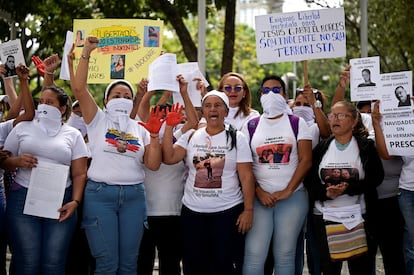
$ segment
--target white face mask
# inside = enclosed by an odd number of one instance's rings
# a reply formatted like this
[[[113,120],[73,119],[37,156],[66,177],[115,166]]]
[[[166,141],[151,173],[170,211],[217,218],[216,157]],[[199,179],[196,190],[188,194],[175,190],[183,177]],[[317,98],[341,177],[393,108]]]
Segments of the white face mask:
[[[273,93],[274,92],[270,92],[266,94],[262,94],[260,99],[262,107],[263,107],[263,117],[269,118],[273,118],[281,114],[289,112],[288,111],[288,106],[285,99],[282,95]]]
[[[106,110],[108,114],[109,119],[116,123],[118,123],[120,128],[119,130],[122,132],[126,132],[130,118],[129,117],[133,107],[133,103],[132,100],[123,98],[113,98],[108,102],[106,106]]]
[[[59,131],[61,127],[62,123],[62,114],[59,109],[53,106],[45,104],[39,104],[36,113],[36,119],[38,122],[42,130],[49,136],[56,136]]]
[[[303,118],[307,123],[309,125],[314,123],[315,116],[314,115],[313,109],[311,107],[303,106],[297,106],[293,107],[293,114]]]
[[[82,117],[74,113],[72,113],[68,121],[67,120],[67,124],[79,130],[84,138],[87,133],[87,130],[86,125]]]

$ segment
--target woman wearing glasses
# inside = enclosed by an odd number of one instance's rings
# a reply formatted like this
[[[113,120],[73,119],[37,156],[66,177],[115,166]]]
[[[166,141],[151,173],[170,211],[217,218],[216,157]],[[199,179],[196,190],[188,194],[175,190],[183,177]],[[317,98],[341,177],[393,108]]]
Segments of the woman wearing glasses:
[[[253,226],[246,236],[246,242],[243,275],[264,274],[264,265],[272,238],[272,249],[274,257],[276,274],[294,274],[295,266],[295,255],[298,236],[303,227],[308,209],[308,196],[303,186],[302,182],[311,165],[312,158],[311,137],[308,127],[303,119],[289,115],[290,110],[286,102],[285,83],[279,76],[268,76],[262,82],[260,99],[264,114],[260,116],[253,134],[249,121],[247,135],[251,136],[251,148],[253,159],[253,171],[256,178],[256,198],[254,208],[254,221]],[[259,163],[259,157],[264,149],[276,152],[284,151],[288,155],[284,161],[269,163]]]
[[[249,121],[251,118],[259,116],[259,113],[255,110],[251,108],[251,93],[249,88],[243,76],[234,72],[230,72],[224,75],[223,75],[219,83],[218,90],[224,92],[227,96],[229,100],[229,111],[228,115],[225,119],[225,124],[231,124],[236,130],[241,130],[248,120]]]
[[[340,101],[333,106],[328,117],[332,133],[331,137],[320,142],[313,151],[313,165],[305,180],[305,184],[309,192],[313,210],[313,228],[319,244],[321,271],[325,274],[341,274],[342,260],[333,261],[329,250],[325,225],[331,223],[342,224],[351,230],[362,223],[361,227],[365,229],[368,249],[368,253],[359,256],[348,260],[348,266],[351,274],[372,274],[373,260],[371,248],[370,222],[377,200],[376,188],[382,181],[384,176],[383,167],[373,141],[367,138],[368,132],[362,123],[359,113],[354,105],[344,101]],[[330,184],[324,179],[333,173],[335,169],[346,169],[352,173],[352,180],[344,179],[337,184]]]

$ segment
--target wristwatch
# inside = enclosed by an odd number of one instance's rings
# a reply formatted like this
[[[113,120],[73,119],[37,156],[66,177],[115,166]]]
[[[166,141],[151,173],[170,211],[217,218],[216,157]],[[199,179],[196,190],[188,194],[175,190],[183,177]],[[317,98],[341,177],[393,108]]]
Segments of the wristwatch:
[[[317,108],[321,109],[322,108],[322,104],[320,100],[316,100],[314,103],[314,107]]]

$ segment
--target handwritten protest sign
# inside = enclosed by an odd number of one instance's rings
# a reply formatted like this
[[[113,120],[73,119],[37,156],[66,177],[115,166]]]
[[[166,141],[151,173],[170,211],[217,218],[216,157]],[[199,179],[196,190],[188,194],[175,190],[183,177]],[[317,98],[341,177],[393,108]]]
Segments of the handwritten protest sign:
[[[383,74],[381,76],[381,87],[379,91],[380,99],[380,111],[382,115],[382,125],[388,152],[391,155],[398,155],[405,156],[414,154],[414,104],[410,98],[413,94],[412,89],[412,71],[406,71]]]
[[[76,59],[74,63],[75,71],[87,36],[96,36],[99,40],[98,48],[92,54],[89,60],[89,68],[88,83],[108,83],[116,79],[125,79],[133,83],[137,83],[148,74],[148,65],[161,54],[163,21],[157,20],[131,19],[75,19],[73,29]]]
[[[350,87],[351,101],[362,101],[379,99],[378,95],[377,90],[379,86],[378,82],[380,81],[380,64],[379,55],[374,57],[360,58],[350,60],[351,69],[350,70]]]
[[[256,50],[259,64],[264,64],[276,62],[299,61],[312,59],[333,58],[342,57],[346,56],[346,47],[345,18],[343,8],[326,9],[274,14],[259,16],[255,16],[256,36]]]
[[[5,78],[13,77],[17,76],[16,71],[16,66],[20,64],[26,65],[23,53],[20,39],[14,39],[16,40],[11,40],[0,44],[0,58],[2,63],[5,64],[6,71]]]

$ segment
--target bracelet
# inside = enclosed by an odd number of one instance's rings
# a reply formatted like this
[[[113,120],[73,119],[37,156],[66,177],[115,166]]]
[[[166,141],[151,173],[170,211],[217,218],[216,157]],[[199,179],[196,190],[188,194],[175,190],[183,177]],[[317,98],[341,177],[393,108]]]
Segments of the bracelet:
[[[52,72],[45,71],[46,74],[50,75],[54,75],[54,71]]]
[[[86,55],[82,54],[81,57],[82,58],[88,60],[90,57],[90,55]]]
[[[244,211],[253,211],[253,208],[248,208],[250,209],[244,209]]]
[[[154,135],[150,134],[150,137],[153,138],[158,138],[159,137],[158,133],[157,135]]]
[[[71,200],[77,203],[77,206],[80,206],[80,201],[75,199],[73,200]]]

